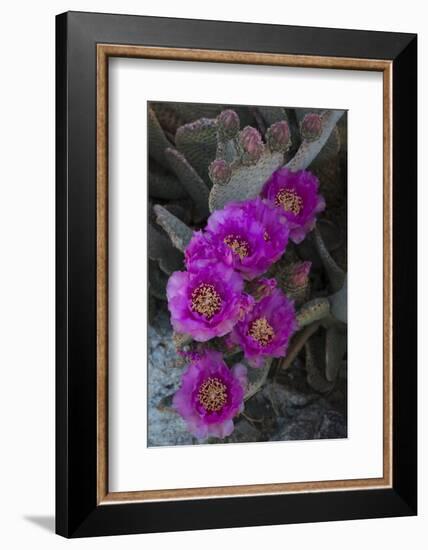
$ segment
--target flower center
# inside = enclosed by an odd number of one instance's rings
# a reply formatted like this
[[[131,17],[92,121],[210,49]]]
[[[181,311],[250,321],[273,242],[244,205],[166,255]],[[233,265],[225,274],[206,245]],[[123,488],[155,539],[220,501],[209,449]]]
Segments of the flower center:
[[[271,342],[275,335],[274,330],[265,317],[260,317],[252,322],[249,329],[248,334],[255,340],[263,347],[267,345]]]
[[[249,255],[249,245],[247,241],[239,236],[232,234],[228,234],[224,239],[224,243],[231,248],[233,252],[239,256],[241,260]]]
[[[285,211],[291,212],[295,215],[299,214],[303,207],[303,200],[294,190],[282,188],[276,195],[275,200],[275,206],[282,206]]]
[[[207,412],[217,412],[224,406],[227,400],[227,387],[218,377],[209,377],[200,386],[197,398],[199,402]]]
[[[269,233],[265,230],[263,234],[263,237],[264,241],[268,242],[270,241],[270,237]]]
[[[194,289],[191,295],[191,307],[192,311],[199,313],[207,319],[211,318],[221,310],[222,302],[221,298],[213,284],[201,283],[198,287]]]

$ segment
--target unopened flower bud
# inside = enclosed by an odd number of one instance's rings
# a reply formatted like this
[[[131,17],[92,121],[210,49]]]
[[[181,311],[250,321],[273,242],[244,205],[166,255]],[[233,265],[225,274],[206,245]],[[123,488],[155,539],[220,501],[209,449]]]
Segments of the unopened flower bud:
[[[258,301],[267,296],[270,296],[275,288],[276,288],[277,284],[276,280],[273,278],[268,279],[266,278],[262,278],[254,283],[254,287],[252,290],[252,294],[257,301]]]
[[[321,116],[315,113],[307,113],[304,117],[301,123],[301,127],[300,129],[302,138],[308,141],[313,141],[317,140],[320,136],[322,131],[322,120]]]
[[[264,145],[259,131],[252,127],[247,126],[240,132],[239,136],[239,140],[240,146],[242,150],[242,159],[245,164],[252,164],[257,163],[264,151]]]
[[[266,136],[269,147],[272,152],[284,152],[287,150],[291,143],[289,126],[286,120],[282,120],[284,121],[279,121],[271,125],[268,130]]]
[[[229,139],[233,139],[237,134],[239,130],[240,125],[240,121],[238,116],[236,112],[230,109],[222,111],[217,118],[218,129],[222,138]]]
[[[302,261],[304,262],[299,262],[289,265],[282,275],[282,284],[286,294],[298,304],[305,302],[309,295],[310,287],[310,281],[309,277],[312,264],[310,261]]]
[[[231,167],[225,160],[221,159],[217,159],[212,162],[209,167],[209,174],[210,178],[214,184],[220,185],[224,185],[228,183],[231,177],[232,173]]]
[[[294,288],[298,288],[307,285],[309,280],[309,275],[311,268],[312,263],[309,261],[304,261],[293,264],[291,268],[289,278],[290,276],[289,282]]]

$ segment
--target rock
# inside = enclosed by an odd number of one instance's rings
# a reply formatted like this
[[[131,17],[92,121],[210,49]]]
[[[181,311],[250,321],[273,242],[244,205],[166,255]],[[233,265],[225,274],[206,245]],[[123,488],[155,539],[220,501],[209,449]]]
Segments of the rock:
[[[278,373],[278,381],[268,380],[262,388],[246,402],[244,414],[235,419],[235,430],[225,441],[213,440],[212,443],[231,443],[341,438],[347,437],[346,410],[346,380],[342,381],[329,396],[322,396],[314,391],[307,383],[305,370],[298,358],[291,367],[283,372]],[[148,446],[169,446],[198,444],[197,440],[188,432],[182,418],[171,409],[172,396],[179,387],[182,372],[185,367],[182,360],[176,353],[168,314],[163,304],[149,327],[149,363],[148,384],[149,390],[148,413]]]
[[[235,423],[235,428],[232,434],[227,438],[226,442],[229,443],[255,442],[260,441],[261,434],[259,430],[254,427],[250,422],[243,417],[240,417]]]
[[[153,324],[149,325],[148,332],[149,347],[148,354],[148,446],[181,445],[188,445],[193,443],[194,439],[188,431],[181,417],[172,411],[170,407],[162,406],[167,400],[179,387],[183,367],[176,353],[168,313],[161,309],[155,318]]]
[[[330,408],[329,404],[324,399],[320,399],[318,402],[294,412],[294,416],[287,418],[278,418],[279,429],[270,439],[274,441],[285,441],[346,438],[347,434],[346,423],[344,417],[339,413]]]
[[[323,417],[321,425],[319,429],[319,439],[324,439],[347,438],[347,429],[343,416],[339,412],[332,410],[325,412]]]
[[[298,358],[293,362],[292,366],[284,371],[279,371],[277,375],[278,384],[276,384],[272,387],[273,397],[275,396],[276,392],[285,392],[285,395],[279,395],[277,396],[279,400],[290,402],[293,406],[302,407],[318,399],[319,395],[308,385],[305,368],[301,360]]]
[[[339,390],[335,392],[333,399],[322,397],[307,385],[305,372],[297,360],[293,366],[280,376],[281,384],[270,380],[254,399],[250,400],[248,410],[252,412],[252,416],[258,418],[261,432],[261,440],[278,441],[335,438],[342,438],[347,437],[346,406],[343,395]]]

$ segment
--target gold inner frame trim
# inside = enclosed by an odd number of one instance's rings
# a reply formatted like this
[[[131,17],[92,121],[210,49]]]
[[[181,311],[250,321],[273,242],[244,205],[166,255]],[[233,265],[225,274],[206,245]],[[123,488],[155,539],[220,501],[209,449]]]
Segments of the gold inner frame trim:
[[[97,49],[97,503],[102,506],[111,503],[231,497],[285,493],[386,488],[392,485],[392,265],[392,62],[383,60],[368,60],[356,58],[346,58],[195,49],[98,44]],[[108,483],[108,61],[109,57],[124,57],[171,60],[266,65],[297,67],[374,71],[383,72],[383,302],[383,476],[378,478],[246,485],[233,486],[118,492],[109,492]]]

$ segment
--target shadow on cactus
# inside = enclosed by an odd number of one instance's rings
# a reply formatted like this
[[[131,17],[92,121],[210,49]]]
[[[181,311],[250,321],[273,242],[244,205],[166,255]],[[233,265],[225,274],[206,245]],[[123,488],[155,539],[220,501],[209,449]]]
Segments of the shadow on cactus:
[[[278,107],[152,102],[148,103],[149,186],[149,376],[148,442],[149,446],[336,438],[347,437],[347,118],[346,111]]]

